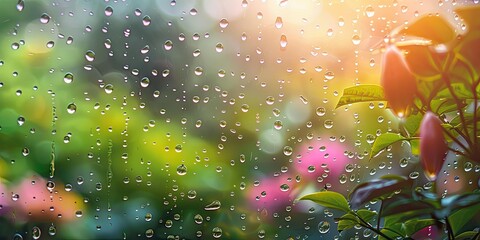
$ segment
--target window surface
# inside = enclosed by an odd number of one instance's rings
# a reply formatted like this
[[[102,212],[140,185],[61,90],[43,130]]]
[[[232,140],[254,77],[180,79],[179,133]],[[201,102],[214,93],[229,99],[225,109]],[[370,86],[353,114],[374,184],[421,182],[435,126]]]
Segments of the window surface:
[[[424,172],[418,152],[418,130],[409,128],[412,118],[419,122],[422,117],[413,109],[408,118],[393,111],[395,102],[368,91],[364,96],[358,88],[348,92],[354,86],[380,86],[384,67],[382,58],[389,46],[414,41],[414,46],[427,46],[437,52],[448,51],[453,43],[429,41],[430,32],[440,32],[439,39],[444,37],[443,23],[447,23],[455,37],[479,28],[454,11],[465,6],[475,7],[479,1],[442,0],[438,1],[276,0],[104,0],[2,0],[0,4],[0,192],[0,239],[361,239],[382,238],[379,234],[355,222],[343,231],[338,231],[339,218],[344,214],[341,210],[299,198],[315,192],[336,192],[350,201],[349,196],[359,184],[393,174],[403,176],[420,188],[430,189],[432,181]],[[452,149],[435,181],[439,196],[462,191],[471,192],[478,188],[480,161],[462,159],[467,152],[457,145],[466,139],[448,144]],[[465,98],[465,116],[473,119],[474,130],[466,133],[473,138],[472,152],[479,154],[476,127],[477,98]],[[414,38],[410,37],[412,23],[427,16],[436,19],[420,26]],[[479,74],[478,56],[475,63],[463,66],[461,75]],[[361,203],[368,211],[378,215],[381,199]],[[448,120],[456,106],[446,101],[437,104],[437,110],[445,106],[455,107],[441,113]],[[400,137],[379,148],[378,136]],[[422,62],[409,68],[424,70],[419,76],[433,70]],[[460,228],[474,230],[479,214]],[[425,225],[427,235],[434,239],[436,224]],[[416,56],[401,48],[408,61],[421,58]],[[454,93],[473,92],[452,84]],[[386,220],[369,218],[372,227]],[[479,44],[467,47],[477,54]],[[408,91],[399,87],[398,92]]]

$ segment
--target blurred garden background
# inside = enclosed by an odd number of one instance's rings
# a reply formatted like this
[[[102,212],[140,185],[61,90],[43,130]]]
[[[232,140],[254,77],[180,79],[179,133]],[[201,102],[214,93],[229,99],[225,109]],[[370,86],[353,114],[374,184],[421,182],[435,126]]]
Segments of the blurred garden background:
[[[333,212],[312,203],[296,201],[302,195],[326,189],[348,194],[354,185],[387,174],[403,175],[422,183],[428,182],[408,144],[393,145],[370,161],[368,155],[375,137],[386,132],[398,132],[399,120],[387,109],[386,102],[373,102],[335,108],[344,88],[358,84],[379,84],[381,69],[381,50],[388,41],[390,32],[428,14],[440,15],[449,21],[459,34],[466,30],[465,23],[453,12],[457,7],[478,4],[478,1],[336,0],[171,0],[140,1],[128,0],[2,0],[0,7],[0,239],[258,239],[371,239],[371,234],[357,227],[339,234],[334,226]],[[450,193],[478,188],[479,165],[461,162],[451,156],[437,182],[439,190]]]

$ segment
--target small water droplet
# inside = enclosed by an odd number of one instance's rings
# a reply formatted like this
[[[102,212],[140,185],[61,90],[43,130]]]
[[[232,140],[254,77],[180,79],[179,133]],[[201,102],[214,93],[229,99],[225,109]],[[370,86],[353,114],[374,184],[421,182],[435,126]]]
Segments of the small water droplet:
[[[17,11],[23,11],[25,5],[24,0],[19,0],[17,3],[16,7]]]
[[[74,103],[70,103],[67,107],[67,112],[70,114],[74,114],[76,112],[77,108],[76,104]]]
[[[113,8],[111,6],[107,6],[105,9],[104,14],[105,12],[105,16],[111,16],[113,13]]]
[[[221,202],[217,200],[216,200],[214,201],[213,201],[209,204],[204,207],[204,210],[211,211],[217,210],[220,209],[221,205]]]
[[[291,156],[293,152],[293,151],[292,147],[288,146],[285,146],[283,150],[284,155],[289,156]]]
[[[182,164],[178,166],[176,170],[178,175],[182,176],[186,174],[187,172],[187,167],[183,164]]]
[[[68,84],[72,83],[74,78],[73,74],[69,72],[65,74],[64,78],[64,82]]]
[[[318,225],[318,229],[320,233],[324,234],[328,232],[330,229],[330,223],[327,221],[321,221]]]
[[[288,43],[286,35],[281,35],[280,40],[280,44],[281,48],[285,48],[286,47]]]
[[[173,47],[173,42],[171,40],[167,40],[164,44],[164,49],[168,51],[172,49]]]
[[[220,238],[222,236],[223,232],[221,228],[220,227],[216,227],[212,229],[212,234],[214,238]]]
[[[150,16],[147,15],[143,17],[142,22],[144,26],[149,26],[151,24],[151,20]]]
[[[280,186],[280,190],[284,192],[288,191],[290,188],[291,187],[287,184],[283,184]]]
[[[105,84],[105,89],[104,89],[107,94],[111,94],[113,92],[113,88],[114,89],[112,84],[107,84],[106,86]]]
[[[44,13],[43,13],[40,18],[40,22],[44,24],[50,23],[49,22],[51,18],[48,14]]]
[[[217,43],[216,46],[216,52],[218,52],[219,53],[223,51],[224,47],[222,43]]]
[[[228,20],[224,18],[222,18],[219,23],[219,26],[223,29],[225,29],[229,24]]]
[[[87,61],[91,62],[95,60],[95,54],[92,50],[88,50],[85,54],[85,57]]]
[[[283,21],[281,17],[277,17],[275,23],[276,28],[279,29],[283,27]]]

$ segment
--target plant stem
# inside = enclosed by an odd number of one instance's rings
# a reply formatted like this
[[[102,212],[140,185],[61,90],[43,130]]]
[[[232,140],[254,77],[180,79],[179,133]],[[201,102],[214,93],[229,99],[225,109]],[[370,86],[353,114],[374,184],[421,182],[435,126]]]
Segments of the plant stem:
[[[371,230],[377,234],[389,240],[393,240],[393,239],[383,233],[379,230],[370,225],[370,224],[360,217],[356,212],[352,211],[350,212],[355,216],[361,221],[360,224],[362,226]]]
[[[449,91],[453,98],[457,106],[457,109],[459,113],[460,117],[466,136],[461,136],[466,140],[468,145],[472,147],[472,143],[468,133],[468,130],[465,118],[463,111],[461,102],[457,95],[455,93],[454,89],[452,88],[452,84],[448,75],[444,73],[443,75],[442,73],[442,78],[445,82]]]
[[[478,101],[478,97],[476,89],[477,83],[474,82],[472,86],[472,90],[474,99],[474,103],[473,118],[473,132],[474,136],[473,143],[473,152],[476,152],[478,147],[477,130],[477,113]]]
[[[455,238],[453,231],[453,230],[450,223],[448,219],[448,217],[446,217],[445,220],[446,225],[448,234],[448,239],[450,240],[454,240]]]
[[[376,228],[379,232],[380,230],[380,226],[381,216],[383,208],[383,203],[384,203],[382,199],[380,207],[378,214],[377,220],[377,224]]]

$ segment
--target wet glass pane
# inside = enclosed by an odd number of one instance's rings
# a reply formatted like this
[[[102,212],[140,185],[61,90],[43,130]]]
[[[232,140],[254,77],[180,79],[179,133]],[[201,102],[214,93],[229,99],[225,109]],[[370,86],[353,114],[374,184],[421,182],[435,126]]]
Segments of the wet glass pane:
[[[104,0],[1,0],[0,5],[0,191],[0,239],[373,239],[392,239],[398,237],[438,238],[469,231],[474,238],[480,221],[477,195],[471,194],[462,198],[447,198],[462,193],[474,193],[478,189],[480,166],[477,122],[480,64],[479,49],[478,1],[444,0],[435,1],[265,0]],[[399,206],[384,209],[386,213],[426,202],[444,211],[421,208],[426,211],[411,218],[383,217],[380,210],[392,195],[412,193],[423,201]],[[400,233],[386,233],[380,228],[394,221],[401,223],[412,219],[417,222],[403,227]],[[446,217],[462,209],[472,213],[468,221],[449,224]],[[431,166],[418,155],[438,157],[434,149],[443,150],[440,165]],[[350,198],[360,184],[380,178],[359,197]],[[420,121],[433,111],[432,127],[419,133]],[[302,196],[318,192],[339,194],[301,200]],[[408,70],[386,68],[391,59],[396,67],[408,62]],[[392,186],[388,196],[370,189]],[[382,82],[386,76],[397,76],[397,83]],[[418,140],[432,139],[428,148]]]

